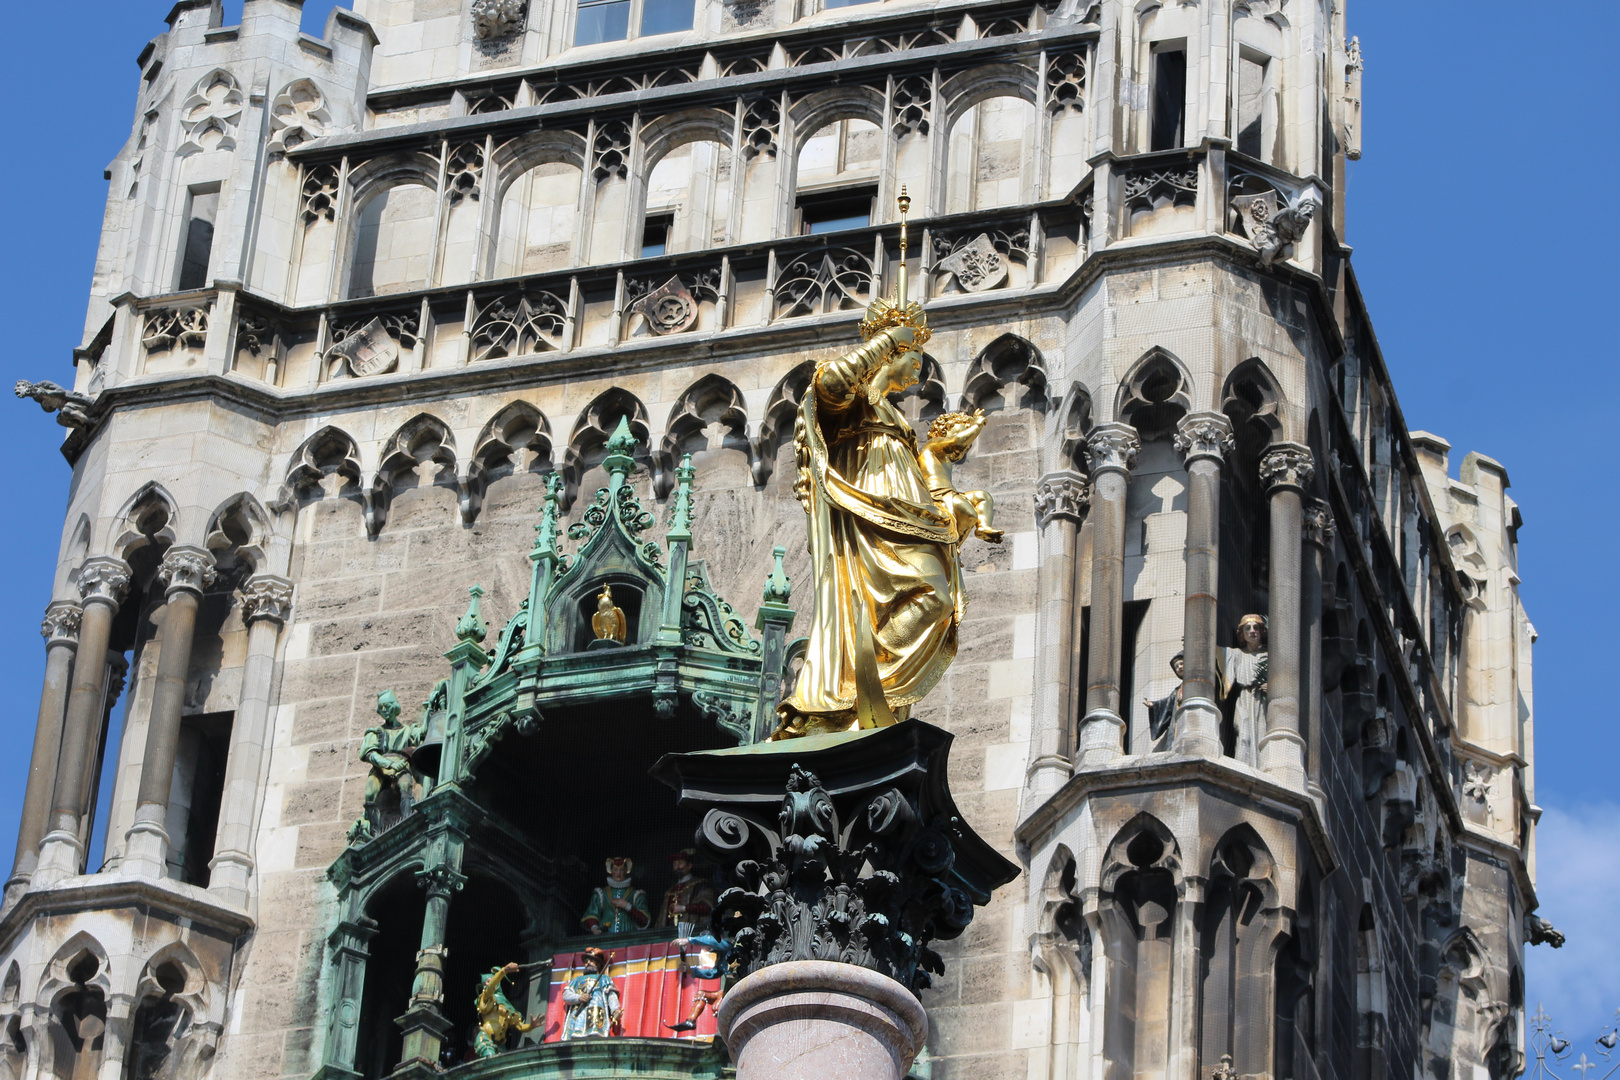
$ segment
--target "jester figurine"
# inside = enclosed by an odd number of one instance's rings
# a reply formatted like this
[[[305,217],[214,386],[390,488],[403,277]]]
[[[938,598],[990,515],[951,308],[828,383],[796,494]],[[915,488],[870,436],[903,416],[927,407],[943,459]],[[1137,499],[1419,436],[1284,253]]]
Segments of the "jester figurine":
[[[691,977],[700,980],[715,980],[723,978],[729,971],[729,957],[733,944],[708,932],[688,938],[678,938],[673,942],[680,950],[679,970],[681,978]],[[687,1018],[679,1023],[665,1025],[670,1031],[683,1032],[695,1030],[697,1022],[705,1007],[716,1011],[724,991],[718,987],[711,990],[699,986],[696,990],[692,1007]],[[692,964],[688,957],[687,948],[695,945],[698,949],[697,964]]]
[[[474,1040],[474,1051],[479,1058],[493,1057],[507,1048],[507,1041],[512,1033],[525,1033],[532,1030],[538,1020],[538,1016],[525,1020],[522,1014],[505,996],[502,984],[507,977],[517,975],[520,967],[515,963],[509,963],[502,967],[493,968],[485,979],[475,1002],[479,1020]]]
[[[580,954],[589,970],[572,978],[563,990],[562,998],[567,1010],[560,1039],[565,1041],[589,1036],[610,1036],[622,1020],[622,1006],[619,992],[608,970],[610,958],[603,950],[590,946]]]
[[[582,926],[591,934],[618,933],[647,928],[652,920],[645,891],[634,887],[631,879],[633,860],[622,857],[606,859],[607,884],[594,888],[591,899],[581,920]]]

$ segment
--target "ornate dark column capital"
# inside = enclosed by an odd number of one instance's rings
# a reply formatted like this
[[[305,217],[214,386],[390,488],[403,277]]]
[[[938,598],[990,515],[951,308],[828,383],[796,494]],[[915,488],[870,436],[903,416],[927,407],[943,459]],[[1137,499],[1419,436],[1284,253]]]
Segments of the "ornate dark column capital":
[[[1310,482],[1314,474],[1314,464],[1309,448],[1297,443],[1282,443],[1273,446],[1264,453],[1259,464],[1259,476],[1271,492],[1282,488],[1290,488],[1302,491]]]
[[[430,898],[446,898],[463,889],[467,880],[466,876],[449,866],[441,865],[432,868],[416,871],[416,881],[418,886],[424,889]]]
[[[1211,459],[1219,463],[1236,447],[1230,420],[1220,412],[1198,412],[1189,414],[1180,421],[1174,440],[1175,447],[1182,455],[1187,465],[1198,459]]]
[[[1084,519],[1090,496],[1087,478],[1084,474],[1071,470],[1063,470],[1047,474],[1039,480],[1034,496],[1036,519],[1038,527],[1044,527],[1050,520],[1061,518],[1080,522]]]
[[[1086,448],[1092,475],[1107,471],[1128,473],[1142,445],[1135,428],[1127,424],[1109,423],[1096,426],[1087,438]]]
[[[271,620],[284,625],[289,617],[294,585],[290,580],[275,575],[256,574],[241,585],[242,618],[245,625],[260,620]]]
[[[1319,501],[1313,501],[1303,508],[1303,534],[1306,541],[1325,549],[1331,545],[1335,535],[1335,527],[1333,517],[1327,505]]]
[[[165,555],[158,571],[159,579],[165,584],[167,596],[180,591],[188,591],[199,597],[216,579],[215,561],[212,553],[204,549],[188,546],[171,546]]]
[[[86,561],[79,571],[78,587],[85,603],[98,602],[115,609],[119,606],[132,580],[131,568],[123,560],[108,556],[100,556]]]
[[[41,627],[41,633],[48,647],[60,645],[77,646],[78,637],[83,609],[79,603],[72,601],[54,601],[47,606]]]

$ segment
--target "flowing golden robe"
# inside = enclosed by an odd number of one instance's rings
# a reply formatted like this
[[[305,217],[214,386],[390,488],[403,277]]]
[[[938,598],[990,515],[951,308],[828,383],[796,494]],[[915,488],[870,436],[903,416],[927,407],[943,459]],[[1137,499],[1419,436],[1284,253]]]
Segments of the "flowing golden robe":
[[[778,709],[783,722],[777,737],[848,730],[857,726],[857,686],[879,683],[888,708],[900,720],[937,682],[956,653],[962,598],[955,524],[935,502],[918,463],[914,432],[883,392],[870,389],[870,380],[898,350],[893,337],[882,331],[863,347],[819,365],[802,401],[795,429],[798,475],[796,491],[808,515],[808,539],[815,585],[815,609],[806,656],[792,695]]]

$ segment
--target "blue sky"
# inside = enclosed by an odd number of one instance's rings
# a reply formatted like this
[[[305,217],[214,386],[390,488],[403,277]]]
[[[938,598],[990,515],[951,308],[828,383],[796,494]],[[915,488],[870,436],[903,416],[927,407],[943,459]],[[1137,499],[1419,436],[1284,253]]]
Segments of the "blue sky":
[[[1524,4],[1348,0],[1350,25],[1366,56],[1364,159],[1350,168],[1347,238],[1408,423],[1449,439],[1455,460],[1475,449],[1505,463],[1526,524],[1521,533],[1522,596],[1540,636],[1535,653],[1537,802],[1548,811],[1538,835],[1542,912],[1572,939],[1563,950],[1531,949],[1528,964],[1530,1006],[1541,1000],[1583,1049],[1620,1004],[1620,942],[1611,912],[1620,888],[1620,743],[1611,698],[1588,685],[1612,665],[1620,580],[1606,561],[1616,548],[1617,359],[1612,312],[1617,311],[1617,215],[1609,203],[1617,162],[1619,100],[1611,44],[1620,37],[1620,5],[1584,0],[1558,20],[1527,17]],[[6,14],[13,41],[43,44],[15,50],[0,74],[5,99],[14,102],[0,226],[0,293],[12,346],[0,356],[4,377],[69,381],[107,188],[101,172],[130,131],[138,50],[163,28],[168,2],[93,0],[77,6],[71,45],[64,44],[57,4],[14,4]],[[11,568],[10,585],[0,592],[0,684],[13,688],[0,727],[13,752],[0,758],[0,840],[10,851],[44,666],[38,622],[49,595],[70,471],[57,451],[61,430],[30,402],[5,402],[14,463],[0,478],[13,526],[0,532],[0,564]],[[314,0],[305,7],[304,29],[319,35],[332,3]]]

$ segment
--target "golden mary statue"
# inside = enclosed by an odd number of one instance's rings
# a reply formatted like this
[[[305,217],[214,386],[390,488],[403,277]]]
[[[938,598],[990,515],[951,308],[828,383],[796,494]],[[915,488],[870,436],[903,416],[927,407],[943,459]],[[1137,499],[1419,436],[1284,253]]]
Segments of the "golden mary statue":
[[[954,414],[938,419],[921,456],[913,429],[888,398],[918,382],[929,330],[920,305],[905,301],[905,214],[910,200],[901,194],[901,265],[896,299],[875,300],[859,328],[865,345],[818,365],[800,404],[794,433],[797,467],[795,493],[808,514],[808,542],[815,585],[815,610],[804,661],[792,695],[780,704],[777,739],[891,725],[908,717],[910,708],[936,684],[957,652],[957,629],[964,605],[958,549],[969,521],[957,521],[947,462],[960,460],[983,420]],[[999,540],[1000,533],[980,528],[980,535]],[[988,496],[982,499],[988,525]]]

